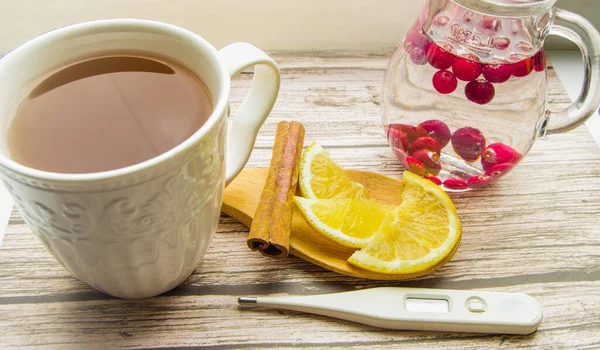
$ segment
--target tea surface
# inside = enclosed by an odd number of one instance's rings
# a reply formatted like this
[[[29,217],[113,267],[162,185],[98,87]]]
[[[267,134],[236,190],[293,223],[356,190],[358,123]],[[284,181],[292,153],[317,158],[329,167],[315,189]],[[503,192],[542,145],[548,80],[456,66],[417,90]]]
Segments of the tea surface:
[[[76,63],[52,73],[22,101],[9,128],[7,138],[10,157],[20,164],[40,170],[62,173],[93,173],[121,168],[145,161],[163,153],[183,142],[202,126],[212,111],[209,93],[199,80],[182,68],[176,65],[148,58],[126,55],[101,57]]]

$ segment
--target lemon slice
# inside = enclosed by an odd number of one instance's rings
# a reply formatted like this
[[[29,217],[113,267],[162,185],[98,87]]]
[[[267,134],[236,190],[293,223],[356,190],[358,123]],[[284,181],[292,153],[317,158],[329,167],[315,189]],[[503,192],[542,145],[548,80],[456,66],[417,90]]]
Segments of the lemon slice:
[[[390,274],[408,274],[426,271],[450,256],[461,237],[461,226],[454,206],[451,200],[439,186],[410,172],[405,171],[403,175],[404,191],[402,195],[402,203],[396,210],[396,219],[392,222],[387,222],[362,250],[357,251],[348,259],[349,263],[358,267],[375,272]]]
[[[353,181],[345,174],[343,169],[329,158],[329,152],[324,149],[317,143],[312,143],[303,153],[300,164],[299,179],[300,192],[303,198],[368,198],[368,195],[363,185]]]
[[[382,229],[388,222],[392,222],[394,218],[392,208],[366,198],[350,198],[310,199],[295,196],[294,201],[311,227],[324,236],[341,245],[348,247],[360,248],[366,246],[370,239]]]

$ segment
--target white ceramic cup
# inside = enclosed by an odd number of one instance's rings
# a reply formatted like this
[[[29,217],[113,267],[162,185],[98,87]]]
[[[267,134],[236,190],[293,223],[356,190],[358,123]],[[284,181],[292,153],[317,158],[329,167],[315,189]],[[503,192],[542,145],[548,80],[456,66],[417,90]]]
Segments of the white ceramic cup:
[[[88,22],[64,27],[41,35],[10,52],[0,59],[0,178],[11,194],[22,216],[40,240],[61,264],[75,276],[96,289],[121,298],[145,298],[165,292],[180,284],[195,270],[206,251],[219,220],[223,189],[241,170],[249,158],[258,131],[274,105],[279,90],[280,78],[276,63],[261,50],[248,43],[234,43],[218,51],[206,41],[192,32],[172,25],[144,20],[118,19]],[[18,105],[27,93],[50,71],[73,62],[112,52],[116,53],[133,50],[164,58],[185,68],[203,81],[210,92],[214,109],[207,122],[188,139],[174,148],[150,160],[121,169],[89,174],[65,174],[39,171],[19,164],[10,159],[6,139],[7,131]],[[229,119],[230,79],[245,69],[255,65],[254,76],[251,87],[237,113]]]

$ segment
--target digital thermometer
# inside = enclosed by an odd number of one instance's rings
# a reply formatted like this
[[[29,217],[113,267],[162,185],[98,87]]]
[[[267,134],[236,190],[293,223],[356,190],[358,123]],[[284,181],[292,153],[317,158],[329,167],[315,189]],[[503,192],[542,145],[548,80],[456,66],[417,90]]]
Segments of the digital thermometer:
[[[409,330],[511,334],[530,334],[536,330],[542,319],[542,311],[537,301],[529,295],[521,293],[512,293],[460,290],[425,289],[394,287],[381,287],[347,292],[307,296],[253,297],[239,297],[238,302],[243,305],[250,304],[305,312],[333,317],[383,328]]]

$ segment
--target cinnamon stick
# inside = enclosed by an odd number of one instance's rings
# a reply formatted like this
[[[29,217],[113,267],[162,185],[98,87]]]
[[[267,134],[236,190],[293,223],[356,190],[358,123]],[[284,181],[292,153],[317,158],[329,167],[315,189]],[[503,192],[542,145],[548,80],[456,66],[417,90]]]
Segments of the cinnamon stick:
[[[296,191],[300,159],[302,152],[304,133],[304,128],[302,124],[294,121],[290,122],[281,121],[277,126],[276,135],[272,153],[272,157],[267,177],[250,230],[247,241],[249,248],[253,250],[259,250],[263,255],[284,258],[289,254],[289,241],[291,230],[293,207],[293,197]]]

